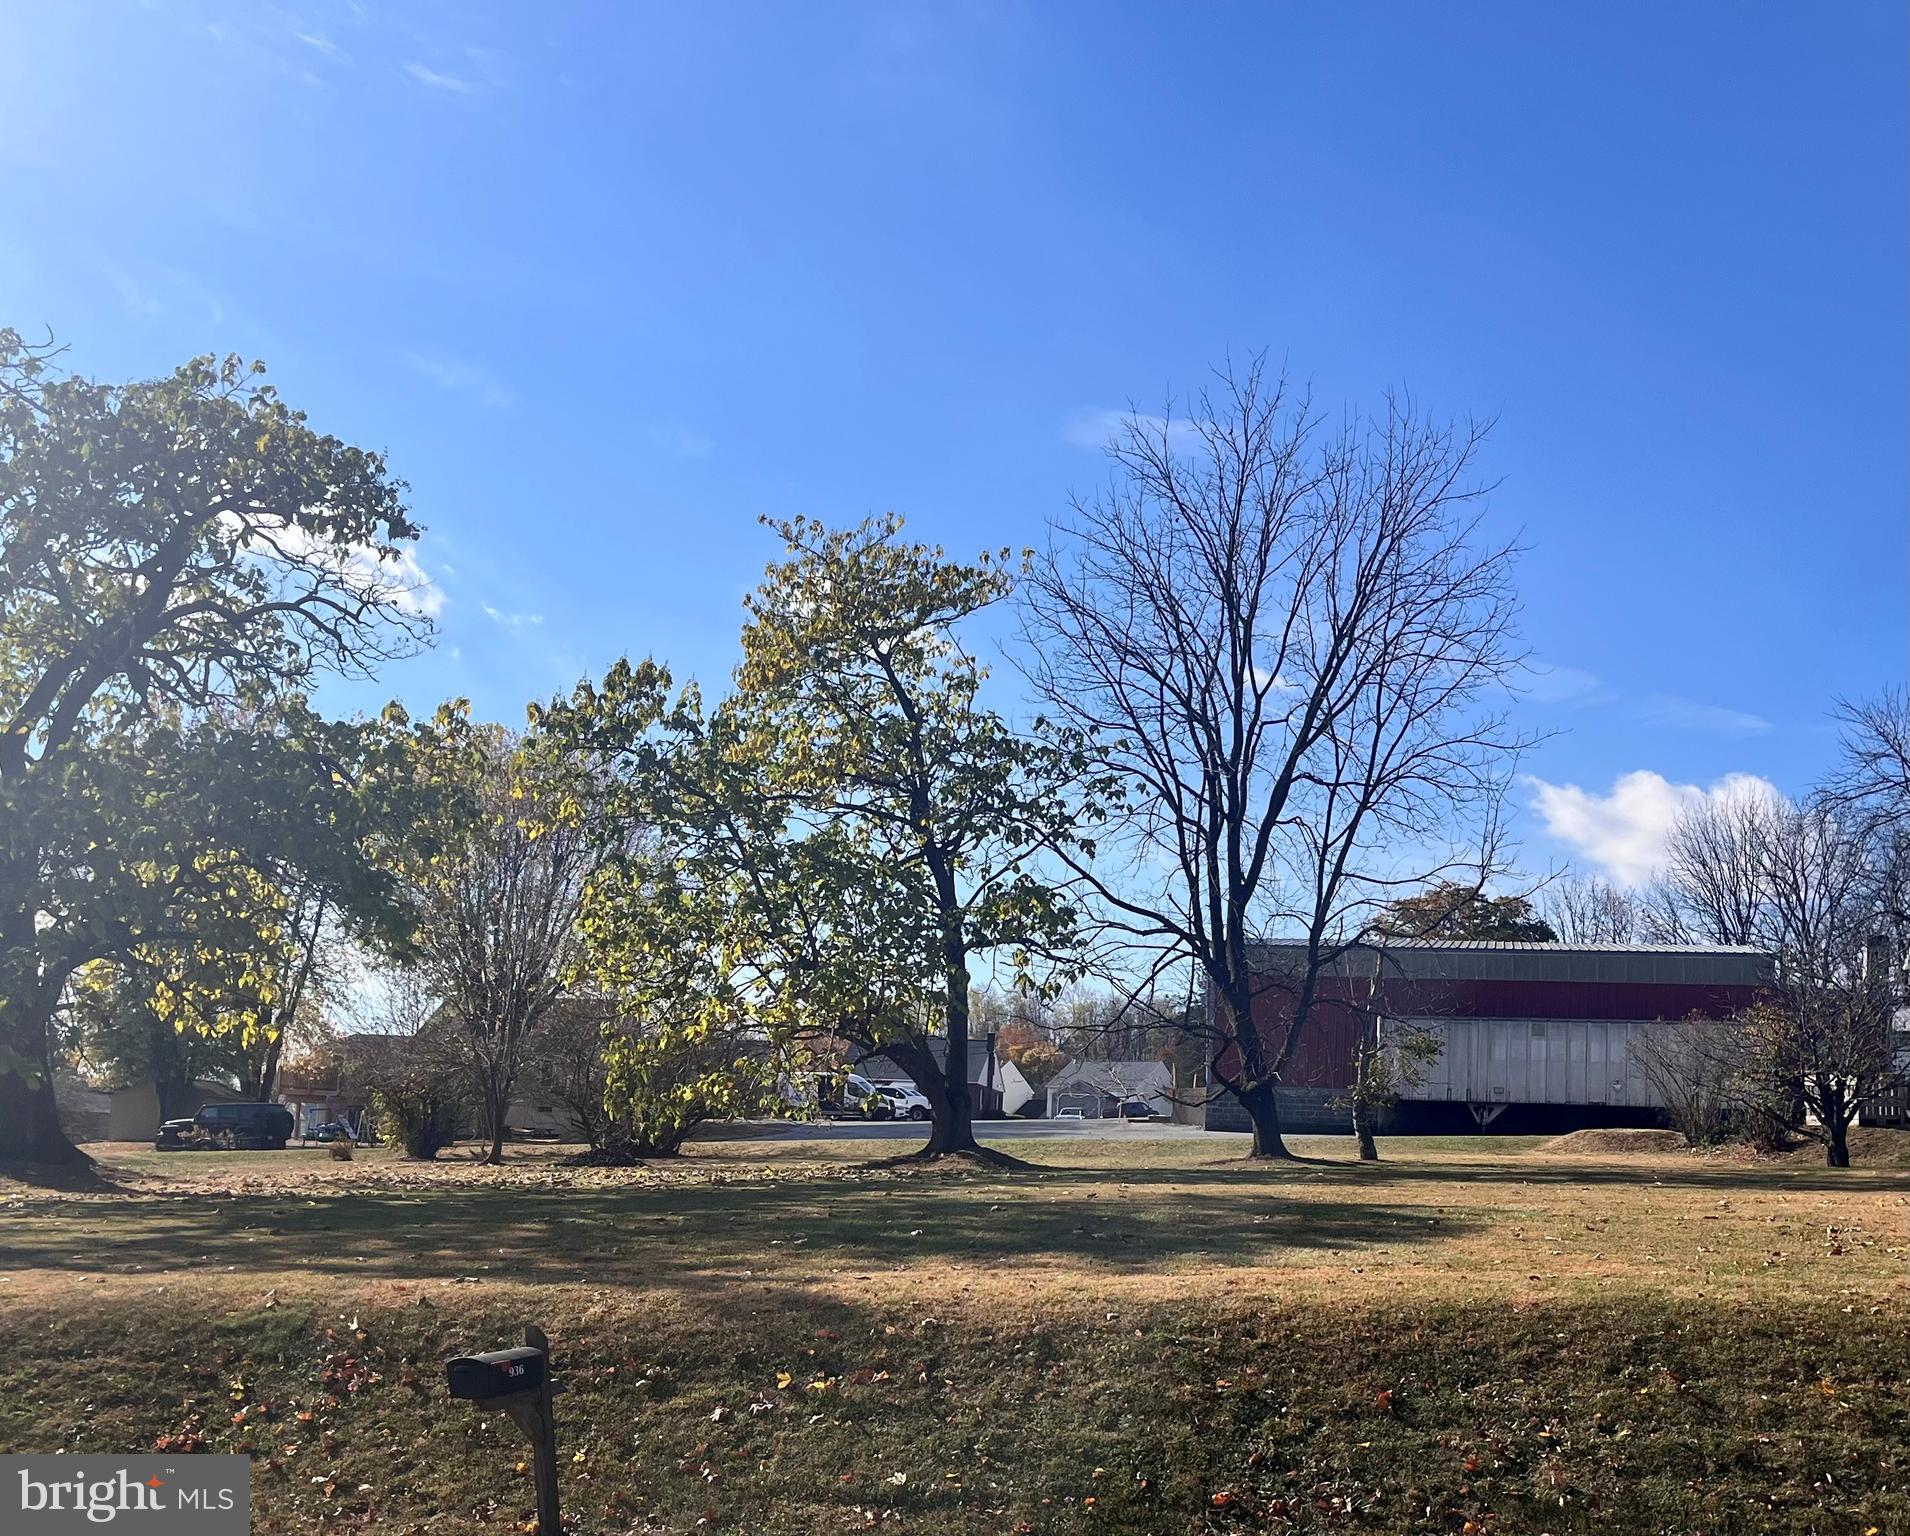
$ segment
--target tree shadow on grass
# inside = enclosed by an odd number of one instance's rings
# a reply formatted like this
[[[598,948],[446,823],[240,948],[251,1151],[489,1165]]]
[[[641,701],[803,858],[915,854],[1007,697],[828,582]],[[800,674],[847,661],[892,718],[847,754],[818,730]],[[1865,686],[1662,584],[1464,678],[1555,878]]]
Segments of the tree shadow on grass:
[[[1283,1162],[1218,1161],[1193,1167],[1152,1166],[1065,1170],[1081,1176],[1114,1174],[1120,1182],[1138,1186],[1182,1183],[1190,1179],[1232,1187],[1277,1189],[1299,1179],[1367,1188],[1377,1185],[1464,1184],[1672,1187],[1746,1193],[1863,1193],[1879,1189],[1910,1189],[1910,1173],[1888,1168],[1837,1170],[1788,1167],[1770,1168],[1697,1163],[1685,1166],[1655,1160],[1634,1165],[1616,1161],[1588,1162],[1522,1155],[1516,1159],[1426,1162],[1385,1158],[1368,1164],[1349,1159],[1296,1159]]]
[[[1043,1192],[1050,1180],[1017,1177],[960,1187],[935,1179],[875,1183],[795,1179],[751,1185],[697,1184],[658,1190],[446,1190],[384,1195],[97,1198],[28,1207],[0,1241],[0,1265],[90,1272],[216,1271],[301,1272],[362,1279],[438,1279],[702,1288],[734,1285],[737,1279],[804,1285],[851,1274],[944,1261],[1003,1266],[1060,1264],[1117,1274],[1178,1267],[1191,1258],[1217,1267],[1265,1263],[1283,1254],[1341,1252],[1449,1240],[1477,1224],[1448,1206],[1436,1221],[1423,1210],[1371,1200],[1285,1199],[1275,1187],[1258,1199],[1232,1187],[1182,1191],[1166,1199]]]

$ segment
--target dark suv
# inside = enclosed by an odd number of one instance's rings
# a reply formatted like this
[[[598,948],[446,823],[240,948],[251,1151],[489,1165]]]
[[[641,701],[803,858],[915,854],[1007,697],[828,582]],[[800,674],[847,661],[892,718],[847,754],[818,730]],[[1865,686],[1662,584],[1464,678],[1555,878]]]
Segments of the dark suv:
[[[204,1104],[194,1116],[162,1122],[155,1139],[156,1150],[221,1149],[246,1150],[283,1149],[291,1136],[294,1122],[291,1112],[280,1104],[249,1102]]]

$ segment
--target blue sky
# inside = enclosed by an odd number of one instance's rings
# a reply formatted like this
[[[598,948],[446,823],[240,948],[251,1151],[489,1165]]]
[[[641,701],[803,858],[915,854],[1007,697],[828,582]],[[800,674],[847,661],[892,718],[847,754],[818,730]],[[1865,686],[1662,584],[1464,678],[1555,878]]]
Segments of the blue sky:
[[[421,705],[460,692],[500,719],[628,650],[720,685],[733,659],[740,599],[775,552],[758,513],[850,520],[891,508],[955,551],[1026,541],[1101,474],[1091,428],[1105,412],[1197,386],[1213,361],[1265,347],[1334,404],[1406,385],[1434,412],[1495,415],[1493,524],[1524,533],[1525,635],[1554,675],[1522,709],[1554,737],[1530,761],[1523,831],[1531,864],[1571,854],[1635,876],[1677,802],[1745,774],[1800,788],[1830,759],[1829,705],[1906,673],[1905,11],[1896,5],[954,5],[651,6],[76,3],[0,10],[0,320],[70,341],[75,366],[105,376],[156,372],[199,350],[264,356],[282,390],[327,429],[388,450],[429,530],[418,556],[444,597],[437,650],[390,670],[379,690]]]

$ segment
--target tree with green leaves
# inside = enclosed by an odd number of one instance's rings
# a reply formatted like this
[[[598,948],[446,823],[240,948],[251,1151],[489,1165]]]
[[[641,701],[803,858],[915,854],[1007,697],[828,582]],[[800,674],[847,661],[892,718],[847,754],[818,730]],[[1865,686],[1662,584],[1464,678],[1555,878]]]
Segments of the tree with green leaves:
[[[1013,590],[1007,550],[965,565],[903,537],[897,517],[834,532],[810,520],[774,525],[789,551],[747,603],[743,658],[731,697],[707,713],[694,688],[671,700],[667,671],[624,664],[550,713],[552,727],[617,754],[619,780],[659,837],[653,859],[625,865],[594,891],[585,926],[600,981],[655,1013],[682,995],[701,1000],[686,1030],[743,1030],[768,1043],[834,1037],[891,1057],[914,1077],[933,1108],[927,1154],[978,1151],[967,1072],[973,966],[999,954],[1030,987],[1068,975],[1077,913],[1040,866],[1044,851],[1081,844],[1080,823],[1061,786],[1076,783],[1089,820],[1106,786],[1078,783],[1079,763],[1063,744],[1029,742],[979,700],[986,671],[959,641],[959,628]]]
[[[228,1032],[210,1036],[182,1030],[156,1006],[154,990],[133,968],[99,961],[76,975],[62,1014],[59,1045],[95,1086],[110,1091],[151,1083],[162,1120],[192,1113],[202,1100],[195,1085],[209,1078],[236,1092],[255,1066],[240,1037]]]
[[[406,547],[417,531],[382,457],[318,432],[239,359],[198,358],[164,379],[114,386],[55,371],[53,355],[0,330],[0,1161],[70,1161],[79,1157],[58,1124],[51,1082],[50,1024],[78,970],[100,960],[181,947],[188,970],[211,952],[233,955],[255,913],[253,882],[314,827],[352,820],[348,746],[334,727],[290,700],[321,670],[361,673],[416,644],[428,627],[431,598]],[[290,717],[272,732],[243,728],[232,720],[284,702]],[[323,859],[328,881],[357,859],[348,837]]]
[[[1519,942],[1555,942],[1558,936],[1549,922],[1539,916],[1530,900],[1520,895],[1489,896],[1477,885],[1455,881],[1437,881],[1417,893],[1387,902],[1373,917],[1370,932],[1377,938]]]

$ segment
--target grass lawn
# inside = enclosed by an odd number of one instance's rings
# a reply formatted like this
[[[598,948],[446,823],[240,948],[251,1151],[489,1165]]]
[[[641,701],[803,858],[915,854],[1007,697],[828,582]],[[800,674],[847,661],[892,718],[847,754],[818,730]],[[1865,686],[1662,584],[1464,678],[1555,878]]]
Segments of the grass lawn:
[[[1392,1140],[1381,1165],[1358,1165],[1345,1142],[1298,1143],[1312,1160],[1272,1169],[1244,1165],[1238,1138],[1121,1139],[1016,1140],[1005,1148],[1039,1165],[1025,1173],[884,1166],[896,1143],[709,1141],[678,1162],[636,1170],[572,1170],[529,1150],[504,1169],[307,1153],[186,1155],[103,1148],[101,1181],[72,1191],[0,1183],[0,1450],[250,1450],[257,1532],[515,1530],[530,1516],[531,1485],[509,1423],[444,1398],[443,1357],[515,1342],[523,1321],[542,1323],[555,1342],[566,1509],[580,1531],[1243,1532],[1910,1532],[1910,1176],[1899,1165],[1841,1171],[1674,1153],[1592,1157],[1511,1138]]]

